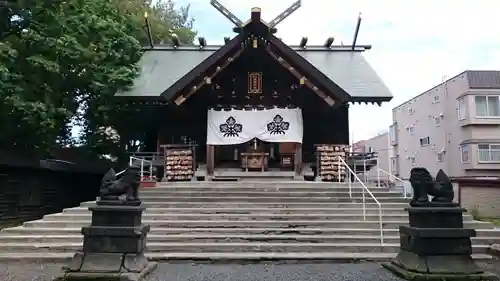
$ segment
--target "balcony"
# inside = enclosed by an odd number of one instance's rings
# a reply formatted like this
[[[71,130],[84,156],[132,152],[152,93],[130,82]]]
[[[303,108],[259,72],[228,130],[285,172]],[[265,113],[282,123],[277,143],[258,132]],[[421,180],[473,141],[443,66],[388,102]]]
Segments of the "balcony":
[[[500,145],[496,145],[494,146],[499,148],[478,148],[477,153],[478,164],[479,163],[500,163]]]

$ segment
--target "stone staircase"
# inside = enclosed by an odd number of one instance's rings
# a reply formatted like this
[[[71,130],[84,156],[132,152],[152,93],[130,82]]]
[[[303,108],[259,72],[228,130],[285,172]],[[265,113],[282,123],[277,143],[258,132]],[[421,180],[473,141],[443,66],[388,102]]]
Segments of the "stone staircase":
[[[147,208],[143,217],[143,222],[151,225],[151,231],[148,236],[148,257],[157,260],[177,259],[198,260],[256,260],[279,259],[385,260],[394,257],[399,249],[398,225],[408,224],[408,216],[404,210],[408,200],[401,198],[401,194],[385,188],[369,187],[372,192],[382,205],[383,244],[381,244],[378,206],[365,191],[366,207],[366,220],[363,219],[363,187],[359,184],[352,184],[352,198],[350,198],[348,184],[292,181],[260,182],[243,181],[239,182],[207,182],[161,183],[154,187],[141,190],[141,199]],[[39,259],[62,260],[70,258],[82,244],[81,227],[90,224],[91,213],[87,208],[95,202],[84,202],[80,207],[65,209],[62,213],[47,215],[41,220],[26,222],[22,226],[0,230],[0,259]],[[464,225],[477,230],[479,236],[473,239],[474,258],[490,258],[486,251],[489,245],[500,242],[500,229],[494,229],[492,224],[472,220],[471,215],[464,215]]]

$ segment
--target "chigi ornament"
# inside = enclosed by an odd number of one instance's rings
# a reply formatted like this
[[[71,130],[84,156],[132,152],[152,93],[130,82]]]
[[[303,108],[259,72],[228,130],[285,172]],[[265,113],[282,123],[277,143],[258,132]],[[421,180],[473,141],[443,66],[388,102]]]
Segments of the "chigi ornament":
[[[249,72],[248,75],[248,93],[251,94],[261,94],[262,92],[262,76],[261,72]]]

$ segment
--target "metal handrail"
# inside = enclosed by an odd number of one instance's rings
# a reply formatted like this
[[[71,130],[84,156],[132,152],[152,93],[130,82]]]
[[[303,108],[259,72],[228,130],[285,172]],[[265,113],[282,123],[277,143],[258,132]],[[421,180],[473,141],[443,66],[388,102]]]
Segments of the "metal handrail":
[[[123,170],[117,173],[116,174],[117,177],[122,175],[126,170],[126,169]]]
[[[129,166],[132,166],[134,161],[134,160],[139,161],[140,161],[140,172],[141,180],[144,179],[144,165],[145,163],[149,164],[149,178],[151,179],[153,176],[153,162],[148,160],[146,160],[143,158],[136,157],[132,156],[130,156],[129,161]]]
[[[356,162],[360,161],[361,162],[363,163],[363,176],[365,181],[367,180],[366,176],[368,171],[366,165],[367,162],[369,161],[376,160],[376,166],[379,167],[379,157],[378,155],[375,157],[373,157],[365,159],[355,160],[353,161],[354,173],[356,173]],[[381,187],[380,180],[380,175],[378,169],[377,171],[377,187]]]
[[[129,152],[129,155],[130,153],[132,157],[141,158],[152,161],[160,160],[164,158],[164,152]]]
[[[340,160],[338,163],[338,178],[340,178],[340,164],[342,163],[346,168],[353,176],[355,180],[359,182],[363,188],[362,189],[362,197],[363,219],[366,220],[366,206],[365,191],[369,194],[376,203],[378,205],[379,215],[380,240],[380,241],[383,246],[384,242],[382,212],[382,205],[368,188],[359,178],[352,170],[347,164],[339,155],[338,159]],[[352,192],[351,181],[350,179],[348,180],[349,186],[349,193],[351,199],[352,197]]]
[[[404,198],[407,198],[406,182],[400,178],[394,175],[389,172],[384,170],[385,169],[378,168],[379,170],[380,171],[387,175],[387,176],[391,177],[397,181],[402,183],[403,189],[403,193]],[[380,180],[380,175],[379,177],[379,182]]]

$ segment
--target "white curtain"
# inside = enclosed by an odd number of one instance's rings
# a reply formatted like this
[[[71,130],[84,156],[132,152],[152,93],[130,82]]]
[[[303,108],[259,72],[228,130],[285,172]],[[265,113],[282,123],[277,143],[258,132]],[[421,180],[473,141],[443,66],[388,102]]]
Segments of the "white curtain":
[[[269,142],[291,142],[302,143],[303,133],[303,125],[302,112],[300,108],[286,109],[274,108],[276,109],[258,110],[240,110],[222,111],[208,110],[207,127],[207,144],[212,145],[228,145],[245,143],[255,138]]]

